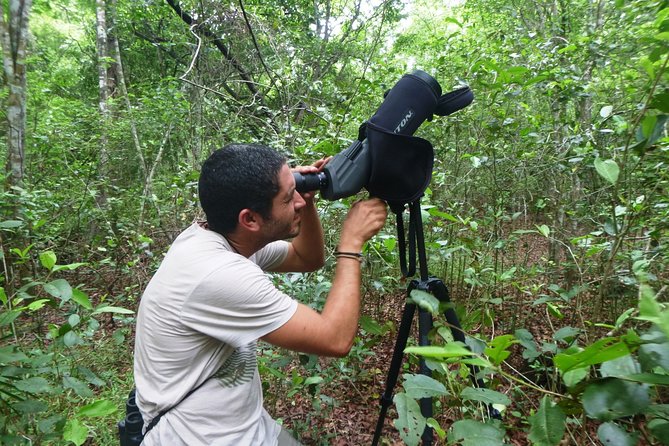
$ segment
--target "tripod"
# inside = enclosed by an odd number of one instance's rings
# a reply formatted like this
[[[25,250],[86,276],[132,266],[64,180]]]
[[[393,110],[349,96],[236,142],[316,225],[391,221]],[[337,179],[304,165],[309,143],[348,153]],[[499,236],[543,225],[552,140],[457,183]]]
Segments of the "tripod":
[[[444,283],[437,278],[429,276],[427,266],[420,202],[420,199],[409,203],[409,211],[410,215],[408,240],[409,244],[409,262],[407,266],[403,216],[404,206],[390,206],[397,216],[397,227],[400,257],[400,265],[404,277],[410,277],[416,274],[416,251],[418,255],[420,278],[412,280],[408,285],[407,296],[415,289],[430,293],[442,303],[450,303],[448,290]],[[386,382],[386,389],[380,400],[381,409],[372,444],[374,446],[378,444],[387,412],[393,401],[393,390],[397,381],[416,308],[416,303],[407,302],[402,317]],[[432,328],[432,315],[420,307],[418,317],[418,339],[420,347],[429,345],[428,334]],[[465,337],[454,309],[449,306],[443,313],[451,329],[453,337],[456,341],[465,342]],[[432,399],[428,397],[420,400],[421,413],[426,418],[432,417]],[[424,446],[432,445],[433,435],[432,428],[426,426],[421,438]],[[482,379],[477,378],[478,368],[474,366],[470,366],[471,377],[476,387],[484,387]],[[420,373],[426,376],[431,376],[431,371],[427,366],[425,360],[421,357],[419,365]]]

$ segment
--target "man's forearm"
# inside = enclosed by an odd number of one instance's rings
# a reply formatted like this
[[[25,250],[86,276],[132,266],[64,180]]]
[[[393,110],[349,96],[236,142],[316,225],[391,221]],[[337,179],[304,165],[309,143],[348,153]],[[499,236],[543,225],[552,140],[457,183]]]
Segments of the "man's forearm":
[[[325,253],[323,229],[318,214],[317,209],[314,203],[309,203],[304,209],[301,216],[301,227],[299,235],[292,240],[292,244],[296,254],[307,264],[313,267],[313,269],[317,269],[323,266],[325,259]]]

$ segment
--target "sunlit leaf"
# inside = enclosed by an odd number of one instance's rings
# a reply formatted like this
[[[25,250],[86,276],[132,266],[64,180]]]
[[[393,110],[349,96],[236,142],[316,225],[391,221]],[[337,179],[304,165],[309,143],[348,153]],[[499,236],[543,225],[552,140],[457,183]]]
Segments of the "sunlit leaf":
[[[625,431],[624,429],[612,422],[607,422],[600,425],[597,431],[598,437],[603,444],[609,446],[633,446],[637,445],[637,435],[632,436]]]
[[[98,400],[90,404],[84,406],[79,409],[78,415],[84,417],[101,417],[113,414],[115,414],[118,410],[115,403],[111,401],[107,400]]]
[[[73,443],[77,446],[84,444],[88,436],[88,428],[76,418],[68,420],[65,426],[63,433],[63,440],[69,441]]]
[[[619,175],[620,171],[619,167],[615,161],[611,159],[603,160],[601,158],[597,157],[594,162],[595,169],[599,174],[601,176],[611,184],[615,184],[618,180]]]

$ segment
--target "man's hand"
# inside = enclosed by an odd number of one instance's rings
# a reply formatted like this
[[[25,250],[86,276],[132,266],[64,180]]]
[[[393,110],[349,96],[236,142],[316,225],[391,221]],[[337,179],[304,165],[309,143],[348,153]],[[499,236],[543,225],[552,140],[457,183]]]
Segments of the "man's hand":
[[[343,225],[340,238],[339,249],[341,251],[357,252],[361,250],[365,242],[378,233],[385,223],[387,215],[387,207],[385,202],[377,198],[373,198],[368,200],[356,202],[351,208]]]
[[[322,171],[325,166],[332,158],[332,156],[318,160],[309,166],[298,166],[292,169],[293,172],[298,172],[304,174],[309,174],[318,173]],[[316,191],[308,191],[300,194],[304,198],[308,205],[313,204],[313,199],[315,195]]]

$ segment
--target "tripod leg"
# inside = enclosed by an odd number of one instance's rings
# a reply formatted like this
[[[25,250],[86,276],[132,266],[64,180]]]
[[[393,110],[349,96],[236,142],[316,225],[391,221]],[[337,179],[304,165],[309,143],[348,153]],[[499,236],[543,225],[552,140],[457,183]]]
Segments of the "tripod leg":
[[[420,309],[418,318],[419,322],[419,346],[425,346],[430,345],[428,335],[433,326],[432,315],[427,311]],[[420,406],[422,415],[427,419],[433,416],[432,398],[428,397],[420,399]],[[433,439],[433,432],[431,427],[426,426],[422,436],[422,446],[431,446]],[[419,370],[421,374],[430,377],[432,375],[431,370],[427,367],[425,359],[421,357]]]
[[[381,407],[380,414],[378,419],[372,444],[374,446],[378,444],[383,427],[383,425],[388,409],[392,403],[393,397],[393,390],[397,381],[402,362],[416,307],[416,305],[411,303],[407,303],[404,310],[393,353],[393,355],[387,378],[385,391],[380,400]],[[414,286],[412,281],[410,287]]]

